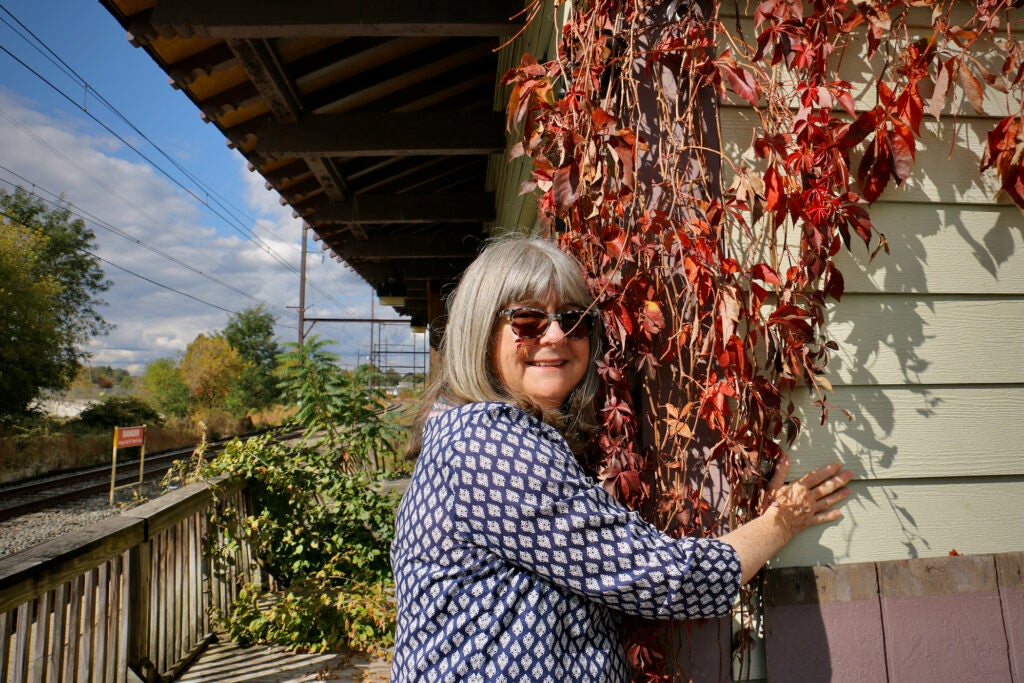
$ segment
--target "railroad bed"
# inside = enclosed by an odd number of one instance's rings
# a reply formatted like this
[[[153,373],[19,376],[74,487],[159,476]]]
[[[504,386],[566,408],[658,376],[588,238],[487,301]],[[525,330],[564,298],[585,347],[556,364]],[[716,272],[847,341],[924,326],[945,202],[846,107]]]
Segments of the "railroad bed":
[[[165,494],[161,481],[174,462],[192,456],[195,445],[146,455],[144,481],[141,487],[122,488],[115,492],[115,506],[109,504],[110,464],[67,473],[41,477],[0,487],[0,557],[4,557],[60,535],[87,526]],[[139,480],[138,459],[119,462],[117,484],[121,486]],[[210,442],[208,454],[214,453],[231,439]],[[281,439],[294,438],[301,430],[290,430],[282,434]]]

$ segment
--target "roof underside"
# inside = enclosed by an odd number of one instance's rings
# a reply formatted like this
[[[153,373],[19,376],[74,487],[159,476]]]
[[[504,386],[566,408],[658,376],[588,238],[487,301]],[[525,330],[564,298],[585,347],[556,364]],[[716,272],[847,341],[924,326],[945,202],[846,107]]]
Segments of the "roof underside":
[[[314,232],[323,249],[344,262],[378,290],[404,289],[406,303],[397,312],[427,321],[437,314],[437,292],[459,275],[477,251],[484,229],[495,216],[494,195],[485,191],[487,157],[505,148],[503,114],[494,110],[498,45],[520,27],[510,19],[522,9],[522,0],[457,1],[377,0],[370,2],[247,0],[243,2],[200,0],[100,0],[127,30],[132,43],[144,47],[170,78],[173,86],[184,91],[250,164]]]

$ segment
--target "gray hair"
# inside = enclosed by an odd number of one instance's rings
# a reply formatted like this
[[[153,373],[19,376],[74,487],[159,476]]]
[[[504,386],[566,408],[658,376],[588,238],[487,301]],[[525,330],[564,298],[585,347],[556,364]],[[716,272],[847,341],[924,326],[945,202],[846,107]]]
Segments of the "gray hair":
[[[594,300],[585,282],[580,264],[551,241],[519,234],[509,234],[491,240],[464,273],[457,287],[447,300],[448,312],[446,329],[440,346],[441,366],[425,396],[409,453],[414,456],[419,448],[419,430],[432,404],[439,399],[455,406],[473,402],[498,401],[512,403],[556,426],[572,443],[583,433],[593,431],[595,422],[592,404],[598,388],[596,362],[601,356],[601,324],[595,324],[590,338],[590,357],[586,374],[570,395],[561,411],[545,411],[524,396],[512,395],[499,380],[491,358],[498,312],[511,302],[555,296],[560,303],[587,308],[594,306]]]

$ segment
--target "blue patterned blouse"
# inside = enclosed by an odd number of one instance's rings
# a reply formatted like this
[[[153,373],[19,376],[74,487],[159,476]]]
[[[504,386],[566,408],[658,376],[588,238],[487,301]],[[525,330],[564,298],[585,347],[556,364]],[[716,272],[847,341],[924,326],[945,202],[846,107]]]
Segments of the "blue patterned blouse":
[[[412,480],[399,508],[391,557],[397,584],[398,610],[397,639],[391,677],[393,683],[414,681],[613,682],[629,680],[616,629],[616,611],[652,618],[675,619],[726,615],[739,588],[741,572],[737,556],[729,544],[711,539],[671,539],[618,503],[583,472],[559,431],[518,409],[503,403],[476,403],[450,409],[426,421],[423,446]]]

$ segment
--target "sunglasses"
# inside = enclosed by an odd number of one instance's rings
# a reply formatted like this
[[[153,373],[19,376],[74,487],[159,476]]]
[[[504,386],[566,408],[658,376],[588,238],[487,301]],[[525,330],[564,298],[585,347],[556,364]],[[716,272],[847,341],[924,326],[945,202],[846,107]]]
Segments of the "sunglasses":
[[[553,320],[558,321],[561,328],[567,338],[574,339],[580,339],[589,337],[593,329],[597,314],[596,310],[568,310],[555,313],[549,313],[538,308],[519,308],[505,309],[498,312],[496,317],[503,317],[507,318],[515,335],[521,339],[537,339],[543,336]]]

